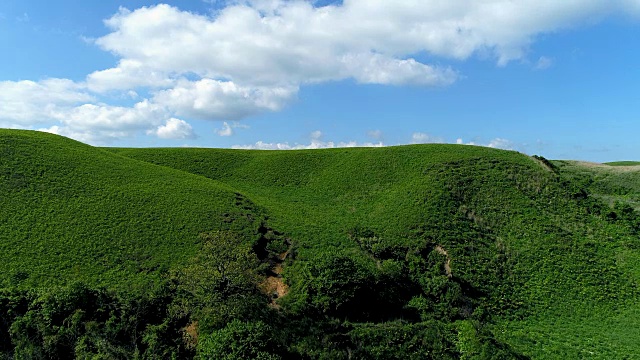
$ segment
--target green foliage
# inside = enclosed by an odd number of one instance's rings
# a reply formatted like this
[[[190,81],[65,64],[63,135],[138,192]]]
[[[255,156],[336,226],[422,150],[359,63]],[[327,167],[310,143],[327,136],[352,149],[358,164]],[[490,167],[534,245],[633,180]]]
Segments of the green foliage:
[[[194,255],[199,245],[198,234],[206,231],[231,229],[252,236],[262,214],[247,200],[223,184],[186,173],[129,159],[61,137],[37,132],[0,130],[0,255],[0,285],[25,288],[63,285],[76,281],[103,286],[142,291],[151,283],[159,281],[163,272],[182,265]]]
[[[227,326],[208,335],[202,338],[198,347],[198,358],[203,359],[209,359],[232,360],[239,359],[276,360],[281,359],[280,353],[282,346],[274,341],[272,335],[273,329],[268,325],[262,322],[243,322],[235,320],[228,323]]]
[[[2,313],[10,315],[9,319],[5,318],[10,325],[6,345],[2,350],[4,354],[20,359],[79,358],[111,359],[130,358],[135,354],[138,358],[149,359],[177,357],[182,358],[193,356],[192,352],[184,346],[180,329],[186,322],[185,317],[175,316],[169,310],[173,295],[168,287],[163,287],[150,291],[148,296],[130,299],[127,294],[121,295],[102,289],[92,289],[81,283],[75,283],[67,287],[54,288],[36,297],[20,292],[4,292],[2,299],[13,299],[12,303],[3,302]]]
[[[193,313],[194,318],[198,319],[200,331],[206,333],[223,326],[233,319],[250,319],[256,313],[260,312],[266,301],[265,296],[258,291],[257,286],[260,279],[257,273],[259,262],[251,246],[240,238],[235,233],[227,231],[219,232],[202,233],[203,247],[196,257],[191,260],[189,264],[177,272],[176,277],[179,291],[186,304],[184,306]]]
[[[639,223],[640,173],[631,167],[587,166],[474,146],[423,145],[368,149],[337,149],[285,152],[208,149],[100,149],[48,134],[0,129],[0,352],[7,358],[183,358],[212,356],[325,359],[374,358],[519,358],[521,354],[535,358],[615,358],[638,353],[640,338],[625,329],[637,328],[640,273]],[[259,290],[267,282],[279,286],[279,296],[286,292],[288,284],[288,294],[272,301]],[[587,315],[609,314],[623,325],[598,317],[613,330],[611,336]]]
[[[610,166],[635,166],[640,165],[640,162],[636,161],[615,161],[617,162],[613,162],[603,163]]]
[[[439,321],[428,321],[417,324],[405,324],[397,322],[392,322],[376,325],[366,324],[355,326],[353,330],[349,333],[350,339],[354,346],[352,353],[353,358],[362,359],[409,359],[413,360],[424,359],[455,359],[460,357],[454,345],[454,334],[448,326]]]
[[[371,267],[363,257],[356,254],[350,254],[335,252],[323,253],[307,262],[297,264],[287,270],[288,275],[294,277],[289,281],[294,284],[291,295],[288,299],[292,310],[301,313],[308,312],[343,318],[354,316],[366,316],[363,308],[365,299],[371,300],[368,291],[374,280]]]

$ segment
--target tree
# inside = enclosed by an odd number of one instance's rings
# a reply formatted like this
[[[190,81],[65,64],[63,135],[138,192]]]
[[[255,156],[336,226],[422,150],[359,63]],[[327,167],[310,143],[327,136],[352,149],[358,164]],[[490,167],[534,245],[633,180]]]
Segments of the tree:
[[[242,241],[235,233],[228,231],[218,231],[210,233],[205,233],[201,235],[203,242],[201,251],[192,261],[190,265],[181,270],[178,275],[179,291],[183,292],[188,304],[188,308],[194,309],[194,316],[199,322],[200,329],[206,332],[223,326],[234,318],[248,319],[265,304],[266,300],[257,287],[259,280],[257,272],[259,265],[259,260],[248,243]]]

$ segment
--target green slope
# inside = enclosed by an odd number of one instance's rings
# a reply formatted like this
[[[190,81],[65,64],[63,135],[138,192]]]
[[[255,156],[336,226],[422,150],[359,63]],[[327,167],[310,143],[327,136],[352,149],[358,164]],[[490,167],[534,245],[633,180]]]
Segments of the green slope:
[[[58,136],[28,131],[0,130],[0,266],[0,284],[27,287],[69,283],[78,279],[93,284],[127,288],[134,285],[144,286],[170,268],[183,263],[194,254],[198,246],[198,233],[228,227],[222,215],[226,213],[241,218],[242,209],[236,206],[237,197],[229,187],[204,178],[126,158]]]
[[[638,240],[627,225],[607,219],[605,207],[584,192],[579,181],[547,164],[517,153],[476,147],[448,145],[422,145],[374,149],[340,149],[313,151],[277,152],[200,149],[110,149],[115,153],[156,164],[182,170],[227,183],[247,194],[270,211],[271,222],[296,240],[298,247],[298,264],[318,261],[318,254],[331,246],[348,252],[364,248],[352,235],[355,229],[366,231],[371,255],[378,263],[402,258],[412,248],[438,245],[447,251],[453,275],[480,295],[473,306],[502,318],[509,331],[495,330],[497,336],[525,354],[536,356],[581,358],[590,351],[602,358],[620,356],[631,350],[639,351],[640,334],[613,337],[604,343],[593,343],[602,333],[597,321],[582,323],[591,313],[605,313],[615,318],[635,308],[639,279]],[[296,299],[296,273],[304,267],[295,264],[285,272],[293,288],[290,298]],[[547,329],[550,336],[540,338],[531,328]],[[640,325],[634,318],[628,325]],[[623,181],[637,181],[637,176]]]
[[[606,164],[589,163],[576,161],[555,161],[554,163],[559,167],[564,175],[588,190],[590,194],[597,197],[612,206],[617,202],[628,204],[637,210],[640,210],[640,166],[629,164],[613,166]]]
[[[636,166],[640,165],[640,162],[636,161],[615,161],[617,162],[612,162],[604,163],[605,165],[614,166]]]
[[[236,344],[233,336],[247,337],[247,330],[272,352],[288,358],[513,358],[519,354],[536,358],[633,358],[640,354],[640,333],[626,330],[638,327],[640,267],[639,217],[630,207],[608,205],[620,199],[631,205],[640,194],[639,172],[608,166],[618,172],[596,171],[567,162],[551,162],[513,152],[472,146],[438,145],[292,151],[285,152],[208,149],[113,149],[92,147],[54,135],[23,131],[0,130],[0,286],[26,289],[80,282],[125,290],[161,283],[170,269],[181,272],[162,306],[168,317],[150,321],[144,337],[124,347],[151,353],[168,336],[183,340],[182,330],[189,322],[200,321],[202,339],[197,349],[204,358]],[[278,310],[259,310],[220,323],[218,312],[231,313],[254,296],[243,290],[229,298],[205,283],[235,256],[233,250],[203,246],[199,233],[227,229],[254,245],[254,251],[276,254],[289,250],[283,274],[290,292],[277,300]],[[15,342],[20,338],[2,324],[23,321],[10,311],[0,317],[0,335]],[[258,266],[260,276],[276,270],[274,259],[261,255],[269,263]],[[12,308],[17,295],[0,295],[0,307]],[[41,324],[48,324],[47,311],[35,306],[33,320],[44,313]],[[76,338],[70,335],[67,346],[79,355]],[[228,245],[226,232],[208,237]],[[23,355],[32,349],[16,343]],[[222,289],[231,281],[223,274]],[[85,353],[96,354],[99,350],[88,347]]]

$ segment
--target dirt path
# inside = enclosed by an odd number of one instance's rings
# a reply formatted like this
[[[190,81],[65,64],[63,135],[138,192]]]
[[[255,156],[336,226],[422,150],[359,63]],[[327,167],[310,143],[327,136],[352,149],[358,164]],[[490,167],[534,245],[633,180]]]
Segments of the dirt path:
[[[261,285],[261,287],[265,293],[271,296],[272,300],[270,306],[279,310],[280,306],[276,302],[276,300],[286,295],[289,291],[288,287],[284,282],[281,275],[283,270],[283,263],[286,259],[289,253],[289,251],[279,254],[278,260],[272,268],[271,270],[274,275],[267,276]]]
[[[446,261],[444,266],[446,274],[450,279],[452,276],[452,271],[450,265],[451,260],[447,252],[442,246],[438,245],[436,245],[435,250],[440,254],[446,256]]]

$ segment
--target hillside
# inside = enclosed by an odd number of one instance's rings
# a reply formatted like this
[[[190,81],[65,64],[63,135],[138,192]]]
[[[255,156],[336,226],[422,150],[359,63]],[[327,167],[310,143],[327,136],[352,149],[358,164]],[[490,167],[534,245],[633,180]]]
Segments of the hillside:
[[[446,248],[453,275],[484,295],[483,305],[491,304],[488,311],[527,321],[506,322],[510,334],[503,337],[527,354],[549,358],[551,354],[581,358],[586,350],[601,358],[609,358],[636,351],[637,335],[629,338],[628,326],[636,324],[627,311],[638,312],[634,304],[639,277],[637,236],[623,224],[607,218],[608,210],[571,174],[518,153],[476,147],[448,145],[421,145],[376,149],[345,149],[290,152],[267,152],[203,149],[113,149],[117,153],[152,163],[183,170],[233,185],[269,209],[274,223],[287,230],[299,244],[299,260],[315,261],[316,247],[334,246],[342,251],[364,248],[378,261],[402,258],[409,247]],[[605,339],[591,345],[602,336],[601,322],[613,318],[623,320],[613,327]],[[640,179],[636,173],[622,182],[633,184]],[[368,235],[363,240],[353,235],[353,228]],[[290,277],[295,279],[298,268],[293,264]],[[542,336],[532,330],[540,327]]]
[[[80,280],[96,285],[131,287],[147,285],[163,271],[184,262],[196,253],[199,233],[225,228],[223,214],[228,213],[239,218],[244,210],[236,204],[236,193],[228,186],[183,172],[155,166],[123,157],[61,137],[37,132],[0,130],[0,228],[0,272],[3,276],[0,281],[4,286],[15,285],[25,288],[58,285]]]
[[[601,164],[572,161],[553,161],[563,174],[579,184],[587,190],[592,195],[601,199],[605,202],[612,206],[617,202],[629,205],[637,210],[640,210],[640,163],[629,161]]]
[[[525,358],[639,358],[640,334],[628,330],[639,327],[638,286],[640,279],[639,221],[636,210],[608,204],[612,183],[627,190],[622,195],[630,205],[639,194],[640,172],[630,171],[604,177],[566,162],[553,162],[513,152],[472,146],[436,145],[292,151],[285,152],[212,149],[121,149],[95,148],[50,134],[2,130],[0,134],[1,251],[2,255],[0,303],[4,309],[6,347],[1,351],[50,357],[65,349],[75,354],[129,357],[134,351],[147,358],[175,357],[284,358],[332,359]],[[111,300],[110,310],[85,309],[82,301],[63,307],[58,328],[47,330],[51,325],[50,308],[63,299],[57,293]],[[97,323],[95,333],[83,329],[61,336],[79,310],[83,311],[78,324]],[[28,289],[50,289],[53,284],[63,286],[37,301],[21,291]],[[55,336],[55,347],[20,337],[34,330],[45,344]],[[161,315],[135,318],[125,314],[144,313],[153,307]],[[123,340],[105,347],[106,333]],[[104,310],[118,326],[102,323]]]

